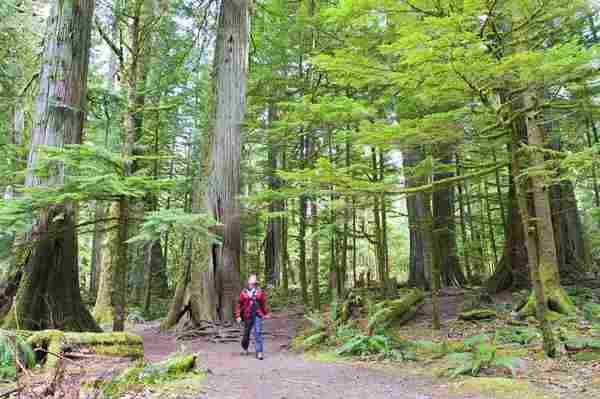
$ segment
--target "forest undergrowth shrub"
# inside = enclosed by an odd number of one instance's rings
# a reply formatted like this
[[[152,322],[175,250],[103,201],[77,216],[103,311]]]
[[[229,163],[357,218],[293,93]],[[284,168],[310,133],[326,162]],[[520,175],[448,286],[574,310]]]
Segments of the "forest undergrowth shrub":
[[[497,330],[495,336],[496,342],[503,344],[511,344],[526,345],[530,344],[533,340],[541,340],[542,337],[539,331],[535,329],[527,327],[515,327],[513,328],[505,328]]]
[[[6,331],[0,331],[0,380],[14,380],[16,377],[18,369],[22,367],[31,368],[36,365],[36,356],[31,346],[27,343],[25,339]]]
[[[450,365],[448,369],[448,373],[450,377],[456,377],[460,375],[465,375],[478,376],[482,371],[492,369],[504,369],[509,370],[513,377],[517,374],[519,362],[519,358],[510,356],[499,356],[496,337],[491,338],[482,334],[465,339],[465,347],[470,351],[464,352],[455,352],[448,354],[447,360]]]

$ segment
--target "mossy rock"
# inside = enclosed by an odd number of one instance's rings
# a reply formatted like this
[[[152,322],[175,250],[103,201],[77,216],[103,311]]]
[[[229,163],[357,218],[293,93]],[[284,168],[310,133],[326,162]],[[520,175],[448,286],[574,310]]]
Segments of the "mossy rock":
[[[469,396],[474,395],[487,398],[502,399],[512,399],[516,398],[523,399],[558,399],[558,397],[547,392],[542,391],[536,388],[526,381],[507,378],[493,377],[471,377],[450,386],[449,391],[450,395],[463,396]]]
[[[488,320],[497,318],[498,314],[494,311],[489,309],[475,309],[459,313],[459,319],[469,321]]]

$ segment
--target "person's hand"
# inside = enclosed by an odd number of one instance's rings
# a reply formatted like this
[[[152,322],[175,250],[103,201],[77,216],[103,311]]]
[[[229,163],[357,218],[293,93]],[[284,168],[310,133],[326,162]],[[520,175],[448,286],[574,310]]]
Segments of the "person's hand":
[[[269,314],[265,315],[264,314],[264,319],[270,319],[273,317]]]
[[[241,323],[242,319],[241,321],[241,317],[237,317],[239,318],[236,318],[236,322],[239,323]]]

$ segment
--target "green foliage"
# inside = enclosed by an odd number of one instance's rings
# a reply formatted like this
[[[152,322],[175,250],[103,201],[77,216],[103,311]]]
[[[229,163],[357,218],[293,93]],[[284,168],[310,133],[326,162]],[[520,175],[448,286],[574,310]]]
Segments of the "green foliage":
[[[597,302],[598,298],[596,294],[592,289],[585,287],[570,287],[566,289],[567,294],[576,306],[581,307],[591,302]]]
[[[515,362],[518,358],[499,356],[497,354],[497,347],[495,339],[489,339],[484,335],[476,335],[465,340],[466,347],[470,349],[470,352],[452,353],[446,357],[451,366],[448,371],[450,376],[454,377],[465,374],[475,376],[477,376],[482,370],[490,368],[501,368],[510,370],[511,374],[515,377],[517,372]]]
[[[535,329],[524,327],[515,327],[513,328],[501,329],[496,332],[496,342],[504,344],[509,343],[513,343],[521,345],[526,345],[533,341],[537,339],[541,339],[541,333]]]
[[[15,356],[15,351],[19,363],[19,367],[33,368],[36,363],[36,358],[33,349],[23,338],[8,331],[0,331],[0,379],[6,380],[7,379],[11,380],[15,378],[17,372]]]
[[[595,302],[588,302],[583,305],[583,312],[585,319],[594,323],[600,323],[600,304]]]
[[[351,355],[360,356],[381,353],[386,353],[390,351],[390,342],[389,338],[383,335],[371,335],[357,334],[349,340],[335,352],[340,355]]]
[[[146,213],[138,234],[129,240],[129,243],[150,241],[161,237],[168,232],[174,232],[184,234],[189,237],[193,237],[207,239],[213,242],[221,242],[219,237],[213,230],[219,226],[210,215],[203,213],[197,213],[191,214],[180,208],[172,208],[170,209],[163,209],[159,211]]]

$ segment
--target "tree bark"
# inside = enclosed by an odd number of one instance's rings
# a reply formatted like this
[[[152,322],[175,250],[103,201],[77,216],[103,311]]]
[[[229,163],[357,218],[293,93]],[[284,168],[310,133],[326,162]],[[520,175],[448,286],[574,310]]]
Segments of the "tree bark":
[[[102,240],[99,244],[99,248],[98,253],[105,254],[100,258],[101,263],[98,266],[98,286],[95,304],[92,313],[96,321],[102,325],[112,323],[114,316],[114,311],[113,296],[114,286],[113,281],[114,277],[114,273],[113,269],[116,261],[116,254],[119,246],[118,237],[118,227],[117,223],[109,224],[108,223],[103,226],[106,230],[102,236]],[[107,211],[109,218],[117,218],[119,215],[118,202],[112,203]]]
[[[104,233],[105,226],[101,221],[106,216],[106,210],[104,204],[99,201],[95,201],[94,208],[94,217],[96,221],[94,227],[92,242],[91,264],[90,271],[90,277],[89,294],[95,301],[98,290],[98,286],[101,269],[103,255],[102,246],[103,239],[105,234]]]
[[[42,177],[34,174],[39,162],[38,157],[40,146],[62,147],[66,144],[81,144],[85,117],[89,55],[94,0],[62,0],[54,3],[51,9],[43,54],[39,91],[36,103],[26,182],[27,187],[49,187],[64,182],[64,168],[61,164],[48,176]],[[37,329],[53,328],[78,331],[98,331],[99,327],[83,304],[79,285],[78,250],[76,229],[77,205],[69,202],[52,206],[42,211],[32,229],[30,237],[33,242],[31,254],[25,266],[13,306],[4,322],[4,328]]]
[[[455,224],[454,217],[455,209],[454,186],[450,186],[437,190],[433,194],[433,214],[436,248],[440,260],[441,282],[442,286],[462,286],[466,283],[466,279],[460,267],[457,254]],[[434,181],[442,180],[453,177],[455,174],[448,170],[435,173],[434,177]],[[440,160],[441,166],[450,166],[452,163],[452,152],[447,150]]]
[[[530,110],[525,114],[525,121],[528,143],[532,150],[530,154],[530,167],[527,173],[530,181],[533,200],[533,207],[535,218],[535,230],[537,241],[537,248],[533,249],[536,253],[537,265],[532,262],[533,257],[532,250],[528,246],[530,268],[535,268],[534,273],[539,274],[539,282],[544,295],[536,292],[519,312],[523,315],[535,313],[541,299],[545,302],[550,310],[564,314],[571,314],[576,310],[560,283],[559,270],[559,261],[557,253],[555,236],[552,221],[552,214],[548,192],[544,179],[545,163],[544,156],[541,151],[544,147],[544,132],[541,127],[542,121],[536,95],[526,91],[523,96],[524,109]],[[528,222],[523,224],[530,230],[530,221],[522,206],[520,206],[522,219]],[[518,130],[514,135],[518,135]]]
[[[425,208],[424,210],[425,197],[424,193],[420,192],[413,195],[408,196],[406,200],[408,213],[410,240],[409,273],[408,284],[413,287],[418,287],[424,289],[429,289],[429,277],[430,270],[426,270],[425,257],[423,243],[423,224],[425,220]],[[415,168],[424,158],[421,148],[403,150],[403,156],[404,176],[407,187],[415,187],[421,185],[422,179],[418,176],[414,176],[414,172],[410,168]]]
[[[522,182],[516,181],[516,193],[518,200],[520,214],[523,221],[523,236],[526,237],[525,243],[527,250],[530,274],[534,292],[530,301],[535,310],[543,335],[544,351],[549,357],[554,357],[556,353],[555,343],[552,330],[547,319],[548,310],[546,292],[542,281],[541,270],[544,266],[540,263],[544,261],[556,262],[556,256],[551,255],[551,251],[544,251],[543,246],[549,244],[542,239],[548,239],[547,235],[552,228],[550,220],[544,220],[540,218],[544,216],[549,219],[551,214],[544,214],[544,209],[547,213],[550,209],[547,196],[539,182],[544,176],[526,177]],[[519,178],[521,170],[518,152],[520,144],[520,135],[517,128],[512,134],[511,157],[512,171],[515,180]],[[536,137],[539,133],[534,131],[540,127],[528,125],[528,140],[534,139],[532,143],[541,143],[540,137]],[[543,158],[538,154],[532,156],[532,166],[540,168],[543,164]],[[528,199],[529,195],[529,190],[533,191],[533,212],[542,211],[542,215],[532,214],[529,209]],[[538,120],[534,118],[527,122],[536,124]]]
[[[308,201],[305,195],[301,195],[298,202],[299,210],[298,215],[299,219],[298,230],[298,254],[299,258],[298,261],[299,277],[301,286],[302,302],[305,308],[308,309],[309,303],[307,283],[306,262],[306,241],[305,243],[306,236],[307,202]],[[301,156],[303,167],[306,167],[307,149],[307,137],[303,134],[300,139]]]
[[[464,197],[463,190],[463,182],[457,182],[459,210],[461,233],[461,238],[463,250],[463,255],[466,274],[467,282],[471,282],[473,279],[470,258],[470,253],[469,244],[467,238],[467,231],[465,211]],[[458,153],[455,154],[456,164],[456,171],[457,177],[461,175],[461,169]]]
[[[239,192],[240,188],[241,126],[244,118],[248,56],[249,30],[248,2],[244,0],[223,0],[220,8],[215,56],[214,80],[216,101],[214,120],[214,133],[212,140],[204,204],[208,213],[222,226],[222,245],[211,244],[208,250],[209,268],[214,275],[216,283],[216,301],[219,320],[224,321],[233,321],[234,307],[241,287],[240,274],[240,252],[241,246]]]
[[[281,250],[282,244],[281,240],[282,236],[282,217],[278,215],[274,217],[270,215],[267,225],[267,234],[265,246],[265,282],[269,285],[273,286],[278,285],[280,280],[282,257]],[[281,182],[276,173],[279,167],[278,159],[279,155],[278,145],[274,143],[270,143],[268,154],[268,188],[274,192],[278,190],[281,186]],[[270,201],[269,208],[269,213],[281,213],[283,210],[283,201],[279,199]],[[270,123],[274,118],[274,110],[271,106],[268,111]]]
[[[312,304],[314,310],[319,311],[321,307],[320,301],[319,272],[320,261],[319,236],[319,228],[318,205],[317,200],[312,200],[311,205],[312,232],[311,247],[312,252],[311,259],[311,269],[312,291]]]

